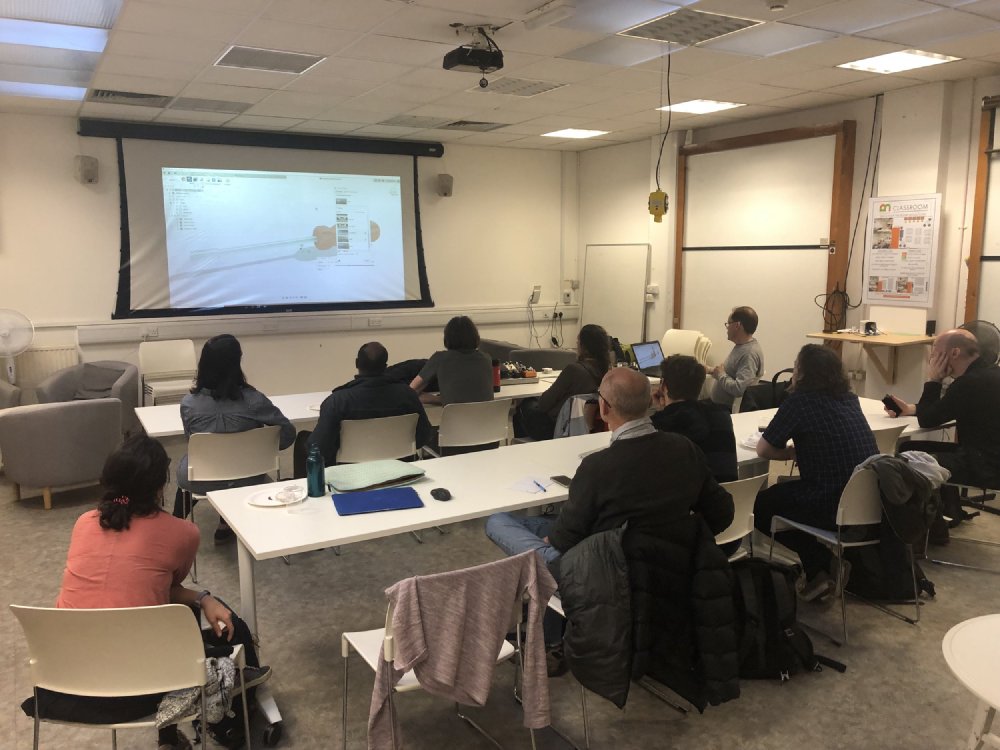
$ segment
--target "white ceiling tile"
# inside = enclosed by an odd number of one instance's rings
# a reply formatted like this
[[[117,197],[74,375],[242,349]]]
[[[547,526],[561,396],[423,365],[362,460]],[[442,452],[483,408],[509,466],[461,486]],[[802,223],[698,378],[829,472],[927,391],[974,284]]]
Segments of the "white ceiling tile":
[[[237,44],[246,46],[327,56],[338,52],[360,38],[360,32],[339,30],[302,24],[296,24],[266,19],[258,19],[247,26],[236,39]]]
[[[833,32],[781,23],[767,23],[749,28],[706,42],[702,46],[711,49],[716,49],[734,53],[759,56],[768,56],[813,45],[834,38]]]
[[[281,91],[288,91],[329,95],[339,97],[351,97],[360,95],[370,91],[378,85],[370,82],[357,81],[333,77],[318,77],[300,76],[284,87]]]
[[[303,121],[297,118],[273,117],[243,114],[236,117],[226,123],[225,127],[230,128],[234,128],[256,130],[274,130],[279,131],[286,130]]]
[[[564,139],[536,136],[523,137],[511,142],[511,144],[519,148],[543,149],[548,150],[560,150],[560,145],[577,143],[571,139]]]
[[[202,6],[186,7],[182,14],[169,6],[135,0],[131,0],[123,6],[114,27],[119,30],[158,34],[165,34],[225,41],[232,40],[247,24],[252,16],[246,14],[226,13],[217,13]]]
[[[283,91],[273,92],[265,99],[246,111],[245,115],[258,115],[280,117],[286,117],[296,119],[310,119],[328,110],[338,102],[335,97]]]
[[[360,125],[357,123],[315,120],[308,120],[289,128],[289,132],[300,132],[331,135],[341,135],[349,133],[357,129]]]
[[[651,90],[659,91],[663,80],[663,75],[658,71],[630,68],[617,70],[596,77],[587,82],[589,86],[600,88],[610,88],[616,91],[639,92]]]
[[[921,81],[894,75],[883,75],[874,79],[845,84],[827,89],[826,92],[853,98],[861,98],[876,95],[888,91],[920,85]]]
[[[154,120],[158,123],[187,124],[195,125],[218,126],[223,124],[235,116],[231,113],[205,112],[199,112],[175,110],[165,110]]]
[[[379,23],[373,30],[377,34],[407,39],[437,42],[455,47],[472,42],[472,35],[464,32],[458,33],[451,26],[452,22],[467,25],[501,25],[507,22],[502,17],[478,15],[472,13],[441,10],[415,5],[409,5],[402,8],[395,14]],[[499,29],[493,37],[502,49],[503,29]]]
[[[368,94],[355,98],[360,100],[369,95],[375,97],[392,99],[399,103],[404,109],[410,106],[431,103],[454,92],[451,90],[431,87],[390,83],[379,87]]]
[[[1000,21],[991,20],[954,10],[942,9],[934,13],[864,31],[859,35],[901,44],[911,47],[919,47],[935,41],[981,32],[987,30],[1000,28]]]
[[[140,33],[114,29],[105,52],[113,54],[160,59],[191,63],[212,64],[223,54],[228,46],[225,41],[209,39],[198,39],[187,36],[170,34]]]
[[[860,80],[865,80],[880,75],[857,70],[833,67],[835,68],[808,69],[801,72],[775,76],[771,82],[775,86],[812,91],[820,90]]]
[[[93,118],[144,121],[151,121],[159,115],[163,110],[159,108],[91,102],[83,102],[80,112],[81,116]]]
[[[348,57],[359,59],[398,63],[413,66],[422,66],[443,58],[444,54],[451,50],[453,46],[438,43],[403,39],[375,34],[369,34],[346,48],[343,52]]]
[[[460,71],[446,70],[439,66],[418,68],[404,74],[397,79],[400,84],[407,86],[423,86],[445,90],[449,92],[467,89],[476,82],[480,76],[476,74],[464,73]]]
[[[969,3],[961,7],[961,11],[984,16],[993,19],[1000,19],[1000,0],[977,0],[979,1]]]
[[[983,60],[960,60],[938,65],[907,71],[908,76],[922,81],[959,80],[963,79],[997,75],[1000,71],[1000,67],[994,62],[990,62]]]
[[[735,65],[712,72],[711,77],[721,79],[780,85],[776,81],[784,76],[803,74],[820,69],[815,66],[806,65],[788,55],[777,55],[773,57],[757,59],[747,61],[740,65]]]
[[[483,133],[472,133],[461,140],[462,145],[482,145],[487,146],[505,144],[523,137],[518,134],[494,131]]]
[[[198,81],[187,86],[183,91],[183,97],[207,99],[255,104],[274,92],[270,89],[216,84],[202,82]]]
[[[797,59],[806,64],[818,66],[834,66],[847,62],[901,50],[906,48],[897,44],[854,37],[840,37],[792,52]]]
[[[305,73],[302,77],[336,77],[380,84],[398,79],[412,70],[411,66],[404,64],[357,59],[341,56],[329,58]]]
[[[186,86],[186,81],[161,79],[105,73],[98,73],[92,78],[91,87],[95,89],[99,88],[106,89],[171,96],[177,96]]]
[[[546,60],[524,67],[519,71],[518,76],[534,80],[564,83],[571,83],[614,71],[613,66],[554,58],[556,59]]]
[[[513,24],[497,34],[498,45],[506,54],[507,50],[547,56],[557,56],[599,40],[605,36],[604,34],[580,31],[552,26],[545,27],[531,31],[525,29],[519,24]]]
[[[358,125],[373,123],[386,119],[386,113],[372,110],[364,110],[347,106],[343,104],[338,104],[321,113],[312,119],[321,121],[344,122],[356,123]]]
[[[829,3],[817,9],[796,15],[793,22],[797,24],[848,34],[919,16],[939,10],[937,6],[915,0],[846,0],[842,2]]]
[[[419,140],[430,141],[450,142],[463,141],[472,131],[467,131],[454,129],[425,129],[416,134],[415,138]]]
[[[276,89],[282,88],[295,79],[295,74],[210,65],[206,67],[196,80],[200,82],[215,83],[226,85]]]
[[[411,136],[417,133],[421,129],[386,125],[373,124],[363,126],[352,132],[355,135],[365,137],[382,137],[395,138]]]
[[[786,20],[805,11],[829,4],[836,0],[786,0],[784,10],[776,12],[770,10],[764,0],[758,2],[751,0],[702,0],[690,7],[697,10],[763,21]],[[881,0],[872,0],[878,2]]]
[[[671,72],[683,75],[703,75],[727,67],[746,64],[748,61],[746,56],[698,47],[690,47],[674,52],[669,56]],[[659,71],[665,64],[665,59],[640,64],[639,69]]]
[[[722,100],[751,104],[768,102],[793,95],[801,92],[792,89],[749,83],[741,83],[730,87],[720,92]]]
[[[406,114],[415,116],[426,117],[436,117],[446,120],[466,119],[470,112],[475,111],[470,108],[443,106],[434,103],[415,108],[407,111]]]
[[[615,35],[565,53],[560,57],[573,60],[598,63],[623,67],[628,67],[664,56],[668,51],[668,44],[641,38]]]
[[[189,80],[197,75],[205,66],[199,63],[169,60],[160,60],[142,57],[112,54],[105,53],[101,58],[98,68],[99,72],[142,76],[171,78]]]
[[[957,37],[925,45],[922,50],[965,58],[984,57],[994,54],[1000,49],[1000,36],[995,31],[979,34]]]
[[[178,12],[185,12],[185,9],[194,8],[202,8],[209,4],[211,10],[215,12],[256,15],[273,0],[147,0],[148,2],[171,7]]]
[[[577,0],[575,13],[568,18],[555,24],[560,27],[607,34],[615,33],[660,17],[677,9],[682,3],[666,4],[657,0],[616,0],[612,3],[595,0]]]
[[[387,0],[338,0],[334,2],[327,0],[274,0],[265,10],[263,17],[273,19],[346,30],[361,31],[368,31],[385,19],[398,12],[403,7],[400,3]]]
[[[657,109],[665,99],[660,97],[656,92],[647,94],[629,94],[592,104],[583,105],[569,110],[569,114],[592,117],[605,117],[609,118],[649,113],[655,113]]]
[[[821,91],[797,94],[790,97],[774,100],[769,104],[790,109],[805,109],[841,103],[848,100],[848,97]]]
[[[580,105],[606,101],[614,98],[621,93],[607,87],[593,87],[582,83],[580,84],[569,84],[530,98],[543,98],[549,102],[558,103],[564,105]]]

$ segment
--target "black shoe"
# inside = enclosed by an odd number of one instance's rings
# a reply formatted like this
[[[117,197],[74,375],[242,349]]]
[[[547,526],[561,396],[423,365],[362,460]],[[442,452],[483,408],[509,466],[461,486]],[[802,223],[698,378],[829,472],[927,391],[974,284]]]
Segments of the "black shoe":
[[[221,523],[214,532],[214,540],[216,544],[229,542],[235,539],[235,534],[229,526]]]
[[[264,666],[256,667],[248,666],[243,668],[243,673],[246,683],[246,688],[249,689],[264,683],[271,677],[272,669],[268,666]],[[237,672],[236,679],[233,690],[237,692],[240,688],[240,673]]]
[[[560,645],[547,649],[546,654],[546,658],[547,676],[551,678],[563,676],[568,671],[568,667],[561,643]]]

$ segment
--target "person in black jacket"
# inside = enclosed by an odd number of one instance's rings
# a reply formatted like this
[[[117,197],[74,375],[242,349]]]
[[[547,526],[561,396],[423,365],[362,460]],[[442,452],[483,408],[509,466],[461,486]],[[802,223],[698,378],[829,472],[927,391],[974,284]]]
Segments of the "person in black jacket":
[[[688,439],[678,434],[656,431],[646,414],[650,401],[649,382],[643,374],[626,368],[615,368],[605,375],[598,390],[600,415],[612,431],[609,448],[585,457],[570,484],[569,497],[557,518],[536,517],[520,518],[507,513],[493,514],[486,523],[486,534],[509,555],[535,548],[549,564],[590,535],[619,527],[627,521],[631,530],[656,537],[692,513],[701,513],[713,535],[719,533],[733,521],[734,509],[731,496],[712,476],[703,453]]]
[[[660,364],[661,384],[653,393],[653,404],[658,410],[650,417],[654,427],[661,431],[678,433],[688,438],[704,452],[713,475],[719,483],[738,480],[736,444],[730,410],[713,403],[699,401],[699,395],[706,379],[705,368],[692,356],[675,354],[664,359]]]
[[[379,342],[370,342],[363,345],[359,350],[356,361],[358,375],[355,379],[335,389],[322,403],[319,418],[315,429],[308,438],[308,446],[319,445],[326,464],[331,465],[335,462],[340,443],[340,425],[343,420],[361,420],[415,413],[419,416],[416,431],[416,444],[419,448],[427,443],[432,430],[418,394],[405,383],[387,377],[385,373],[388,359],[387,349]]]

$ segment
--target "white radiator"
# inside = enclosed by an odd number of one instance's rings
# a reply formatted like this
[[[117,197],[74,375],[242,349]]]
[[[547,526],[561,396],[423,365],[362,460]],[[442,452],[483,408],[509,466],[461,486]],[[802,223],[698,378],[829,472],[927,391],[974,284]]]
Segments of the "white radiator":
[[[68,367],[78,364],[80,360],[78,349],[74,346],[69,347],[48,347],[29,349],[17,356],[15,360],[17,385],[21,388],[34,388],[51,374]]]

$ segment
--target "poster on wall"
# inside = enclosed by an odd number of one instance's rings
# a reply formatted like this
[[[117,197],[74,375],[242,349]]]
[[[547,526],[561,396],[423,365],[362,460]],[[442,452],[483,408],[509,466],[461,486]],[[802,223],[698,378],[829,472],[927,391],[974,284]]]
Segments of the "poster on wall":
[[[866,241],[863,302],[871,304],[929,307],[933,304],[935,270],[940,220],[941,194],[933,194],[871,198],[869,204],[870,225]]]

